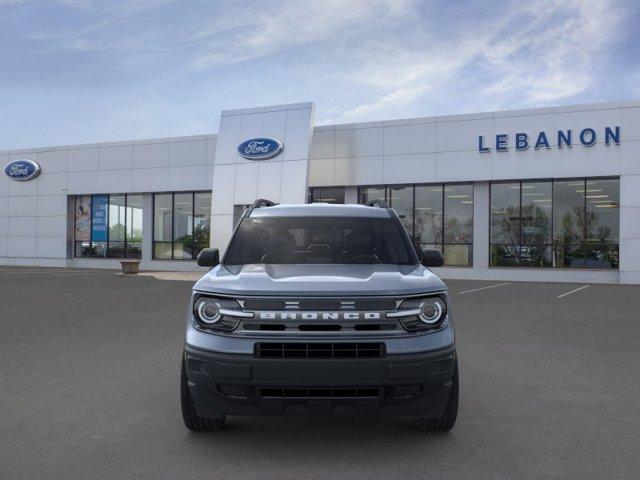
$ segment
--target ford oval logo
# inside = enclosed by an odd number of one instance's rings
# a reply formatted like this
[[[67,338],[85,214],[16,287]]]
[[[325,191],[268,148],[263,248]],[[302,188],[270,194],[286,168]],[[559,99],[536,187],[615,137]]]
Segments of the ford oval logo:
[[[29,159],[21,159],[10,162],[4,169],[6,175],[10,178],[17,181],[26,181],[37,177],[41,170],[39,164]]]
[[[284,146],[280,141],[272,138],[255,138],[249,139],[241,143],[237,148],[238,153],[244,158],[252,160],[263,160],[275,157],[283,150]]]

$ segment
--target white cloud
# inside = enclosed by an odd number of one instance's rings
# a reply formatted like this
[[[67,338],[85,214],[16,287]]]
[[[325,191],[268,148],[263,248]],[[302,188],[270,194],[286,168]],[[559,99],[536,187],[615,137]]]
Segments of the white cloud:
[[[428,86],[421,86],[412,88],[400,88],[386,95],[372,103],[363,104],[353,109],[345,111],[341,116],[340,121],[349,121],[364,118],[370,118],[371,115],[376,115],[388,109],[401,107],[409,104],[422,95],[428,90]]]
[[[3,20],[3,63],[13,73],[0,79],[0,89],[8,98],[21,97],[10,116],[32,127],[33,117],[41,119],[41,131],[28,132],[13,121],[2,125],[2,136],[13,146],[19,135],[54,145],[58,136],[47,125],[58,124],[58,132],[70,127],[79,141],[119,137],[162,136],[213,131],[219,109],[262,104],[316,100],[319,122],[347,122],[524,107],[605,99],[639,97],[637,51],[634,17],[639,9],[633,2],[598,1],[505,0],[492,9],[484,3],[443,0],[306,0],[177,2],[168,0],[53,0],[44,8],[39,0],[0,0],[0,16]],[[119,121],[114,119],[135,100],[142,102]],[[91,124],[95,111],[107,112],[103,122]],[[48,105],[37,100],[46,89]],[[65,125],[59,111],[65,111],[68,118]],[[92,108],[69,105],[69,100]]]
[[[621,17],[608,1],[592,2],[588,3],[576,0],[559,3],[543,0],[530,4],[526,10],[528,22],[510,35],[497,38],[484,55],[492,69],[496,79],[482,91],[489,96],[501,95],[506,98],[516,91],[527,101],[536,104],[545,104],[564,100],[586,91],[593,83],[593,68],[599,54],[614,38]]]
[[[372,114],[381,114],[416,101],[427,93],[454,94],[456,85],[475,89],[476,96],[482,98],[484,105],[501,106],[509,102],[517,95],[521,103],[527,105],[544,105],[573,98],[592,87],[594,79],[594,66],[603,50],[615,39],[621,16],[610,1],[588,2],[573,0],[560,3],[546,0],[524,4],[516,2],[484,29],[477,29],[478,22],[467,19],[453,35],[440,39],[435,32],[425,33],[425,47],[412,49],[401,42],[391,42],[381,52],[390,60],[382,65],[364,60],[352,77],[358,82],[376,87],[380,95],[345,111],[339,120],[346,121],[370,119]],[[475,81],[471,77],[475,74],[479,78]]]
[[[342,0],[325,0],[321,2],[309,2],[305,0],[288,0],[265,5],[262,9],[239,7],[226,9],[224,17],[213,21],[211,26],[196,33],[191,39],[199,51],[193,61],[193,66],[198,69],[224,64],[249,60],[301,45],[318,44],[323,41],[334,40],[347,30],[376,20],[405,14],[407,7],[414,1],[404,0],[350,0],[347,4]]]

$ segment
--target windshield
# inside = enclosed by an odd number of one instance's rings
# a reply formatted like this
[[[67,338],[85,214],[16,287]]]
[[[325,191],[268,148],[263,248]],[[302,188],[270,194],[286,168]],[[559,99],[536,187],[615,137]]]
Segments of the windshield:
[[[260,263],[271,264],[399,264],[404,265],[417,263],[417,259],[402,227],[396,219],[387,218],[337,217],[249,217],[243,219],[229,247],[225,261],[226,265],[240,265]]]

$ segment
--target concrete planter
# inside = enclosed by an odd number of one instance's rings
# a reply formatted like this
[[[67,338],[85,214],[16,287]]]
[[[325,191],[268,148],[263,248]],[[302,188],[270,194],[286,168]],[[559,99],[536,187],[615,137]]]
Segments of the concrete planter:
[[[121,265],[123,274],[137,274],[139,271],[140,260],[134,259],[129,259],[125,260],[120,260]]]

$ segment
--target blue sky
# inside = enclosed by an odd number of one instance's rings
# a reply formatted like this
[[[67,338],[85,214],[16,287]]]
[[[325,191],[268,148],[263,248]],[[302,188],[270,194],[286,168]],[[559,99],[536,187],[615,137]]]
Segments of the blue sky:
[[[640,98],[640,1],[485,1],[481,2],[389,0],[255,1],[59,0],[38,1],[0,0],[0,149],[209,133],[217,131],[220,111],[224,109],[305,101],[316,101],[316,124],[337,123]]]

